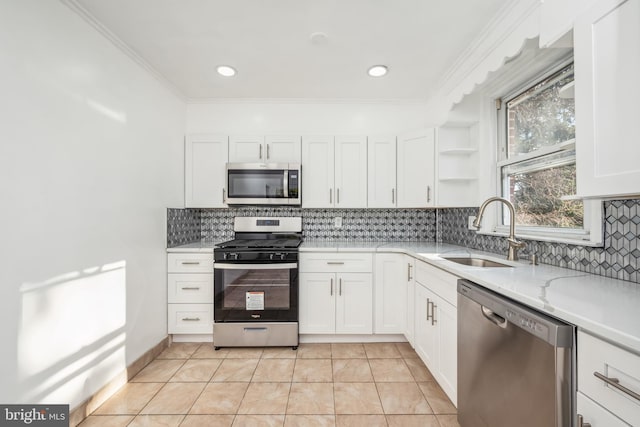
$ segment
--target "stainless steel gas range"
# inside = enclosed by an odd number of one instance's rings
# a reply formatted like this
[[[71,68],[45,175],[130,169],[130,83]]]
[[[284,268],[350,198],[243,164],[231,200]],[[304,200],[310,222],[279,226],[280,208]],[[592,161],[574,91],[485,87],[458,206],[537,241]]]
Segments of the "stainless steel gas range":
[[[302,217],[236,217],[234,221],[235,239],[217,245],[214,250],[214,346],[216,350],[222,347],[288,346],[298,348],[298,248],[302,241]]]

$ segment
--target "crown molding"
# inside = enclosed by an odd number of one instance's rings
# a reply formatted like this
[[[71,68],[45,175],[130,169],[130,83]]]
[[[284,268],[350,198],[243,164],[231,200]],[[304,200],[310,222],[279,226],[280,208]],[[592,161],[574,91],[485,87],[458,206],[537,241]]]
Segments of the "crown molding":
[[[281,104],[285,105],[296,104],[338,104],[353,105],[357,104],[364,105],[384,105],[397,106],[418,105],[427,106],[427,99],[369,99],[347,98],[189,98],[186,103],[190,105],[209,104]]]
[[[184,102],[187,102],[187,97],[172,83],[165,76],[152,66],[132,48],[111,31],[85,8],[75,0],[58,0],[78,15],[86,22],[114,45],[118,49],[132,60],[139,66],[151,75],[174,95]]]

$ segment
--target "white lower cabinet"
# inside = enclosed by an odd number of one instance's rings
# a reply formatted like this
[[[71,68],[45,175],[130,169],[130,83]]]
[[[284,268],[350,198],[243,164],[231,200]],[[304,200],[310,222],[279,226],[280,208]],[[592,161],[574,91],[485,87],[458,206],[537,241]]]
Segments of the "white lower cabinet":
[[[167,296],[168,304],[168,334],[213,334],[213,255],[198,253],[169,253],[167,258],[168,266],[167,286],[168,290]]]
[[[629,425],[640,426],[640,374],[640,355],[633,353],[579,330],[577,339],[578,389],[578,413],[582,415],[585,423],[590,423],[592,427],[605,426],[624,426]]]
[[[455,405],[457,401],[457,315],[456,300],[449,296],[445,297],[438,294],[433,290],[446,290],[445,294],[451,294],[451,290],[455,291],[458,278],[420,261],[416,261],[416,268],[423,271],[422,277],[416,279],[414,305],[414,346],[416,351],[442,388]],[[425,271],[432,271],[432,275],[425,276]]]
[[[305,253],[301,253],[299,264],[299,333],[316,334],[373,334],[373,301],[372,254]]]
[[[407,327],[407,307],[408,285],[410,272],[404,254],[392,254],[376,253],[375,258],[375,270],[374,299],[375,303],[374,318],[374,333],[405,334]]]
[[[405,255],[404,258],[407,268],[407,298],[405,306],[406,310],[406,320],[405,336],[412,347],[415,347],[415,303],[416,294],[415,293],[416,289],[415,274],[415,260],[412,256]]]

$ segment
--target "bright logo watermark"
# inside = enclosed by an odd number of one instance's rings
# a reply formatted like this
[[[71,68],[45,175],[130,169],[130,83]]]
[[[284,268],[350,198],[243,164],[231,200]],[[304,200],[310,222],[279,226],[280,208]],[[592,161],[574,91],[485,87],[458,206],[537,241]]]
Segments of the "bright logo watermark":
[[[24,426],[69,427],[69,405],[0,405],[0,426]]]

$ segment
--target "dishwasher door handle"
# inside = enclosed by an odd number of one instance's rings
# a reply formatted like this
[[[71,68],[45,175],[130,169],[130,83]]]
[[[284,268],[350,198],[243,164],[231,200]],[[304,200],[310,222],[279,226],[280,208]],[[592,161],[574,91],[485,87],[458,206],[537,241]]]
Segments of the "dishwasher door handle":
[[[500,316],[494,312],[490,309],[484,306],[481,306],[481,311],[483,316],[496,325],[502,328],[506,328],[507,326],[507,320],[501,316]]]

